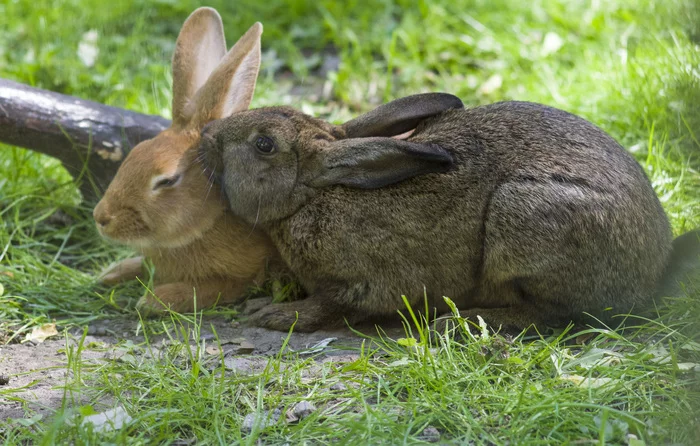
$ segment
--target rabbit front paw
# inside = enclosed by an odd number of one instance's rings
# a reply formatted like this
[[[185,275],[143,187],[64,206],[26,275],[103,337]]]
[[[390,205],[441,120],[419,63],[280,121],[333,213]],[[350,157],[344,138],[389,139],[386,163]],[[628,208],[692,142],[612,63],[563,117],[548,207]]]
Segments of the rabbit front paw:
[[[312,299],[308,298],[304,300],[295,302],[278,304],[272,304],[264,307],[256,312],[249,318],[249,322],[253,325],[269,329],[281,331],[288,331],[294,324],[294,330],[300,332],[312,332],[325,327],[335,327],[340,328],[343,324],[343,319],[337,315],[330,313]]]
[[[138,277],[143,275],[144,271],[143,264],[143,257],[139,256],[130,258],[111,264],[101,272],[97,279],[100,284],[110,286],[127,281],[134,280]]]
[[[153,315],[165,313],[169,310],[177,312],[190,312],[194,310],[194,293],[192,285],[182,282],[176,282],[156,286],[153,290],[153,294],[149,292],[140,298],[136,305],[136,309],[144,315]]]

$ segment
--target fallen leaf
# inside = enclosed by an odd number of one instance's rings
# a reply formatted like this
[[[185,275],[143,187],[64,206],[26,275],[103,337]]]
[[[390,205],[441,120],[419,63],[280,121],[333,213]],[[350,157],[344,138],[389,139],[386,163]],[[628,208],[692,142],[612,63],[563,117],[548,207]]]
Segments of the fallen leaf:
[[[206,347],[205,352],[211,355],[219,355],[221,352],[220,348],[218,346],[214,345],[209,345],[211,346]]]
[[[312,346],[305,350],[299,352],[300,355],[304,355],[313,354],[321,352],[325,348],[332,342],[338,339],[334,337],[326,338],[318,342]]]
[[[576,367],[581,367],[587,369],[602,366],[614,366],[620,364],[623,358],[623,355],[612,350],[597,348],[592,348],[584,352],[574,359],[568,362],[564,368],[570,370]]]
[[[14,419],[13,421],[25,427],[29,427],[35,424],[40,421],[43,417],[43,415],[41,414],[37,414],[31,417],[19,419]]]
[[[598,388],[604,386],[614,381],[610,378],[604,378],[606,377],[598,378],[586,377],[578,375],[562,374],[559,378],[563,380],[569,381],[580,387],[593,388]]]
[[[700,343],[692,341],[690,341],[680,347],[682,349],[692,351],[700,351]]]
[[[48,324],[44,324],[40,326],[34,327],[31,333],[26,336],[24,341],[27,342],[32,341],[30,342],[40,343],[45,341],[49,337],[58,335],[58,331],[56,329],[56,323],[50,323]]]
[[[667,363],[671,361],[671,356],[667,349],[660,343],[657,344],[643,351],[645,353],[653,357],[652,361],[658,364],[663,364]]]
[[[102,432],[114,430],[118,430],[132,421],[132,419],[122,406],[102,412],[94,415],[86,416],[82,422],[83,425],[92,424],[95,432]]]
[[[678,370],[685,371],[696,371],[700,372],[700,364],[687,362],[685,363],[679,363],[677,364]]]
[[[410,362],[408,358],[404,358],[397,360],[386,365],[389,367],[400,367],[408,365]]]

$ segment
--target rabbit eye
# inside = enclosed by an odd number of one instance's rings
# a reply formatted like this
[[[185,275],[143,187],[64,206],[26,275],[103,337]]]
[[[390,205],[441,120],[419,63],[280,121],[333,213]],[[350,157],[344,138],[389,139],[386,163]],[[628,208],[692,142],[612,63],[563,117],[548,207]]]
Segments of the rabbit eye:
[[[155,190],[165,187],[172,187],[176,185],[180,180],[182,175],[178,174],[177,175],[170,177],[163,178],[157,181],[152,189]]]
[[[261,152],[267,154],[273,153],[275,151],[276,147],[272,139],[266,136],[259,136],[255,142],[256,148]]]

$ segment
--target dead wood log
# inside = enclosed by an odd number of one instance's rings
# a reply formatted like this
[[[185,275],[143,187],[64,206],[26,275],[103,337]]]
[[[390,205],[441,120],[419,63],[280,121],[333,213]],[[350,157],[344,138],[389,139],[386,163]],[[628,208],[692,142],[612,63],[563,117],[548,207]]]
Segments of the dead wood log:
[[[59,159],[71,175],[77,179],[84,199],[94,201],[106,189],[129,150],[141,141],[152,138],[170,125],[170,121],[161,117],[138,113],[32,87],[0,78],[0,142],[33,150]]]

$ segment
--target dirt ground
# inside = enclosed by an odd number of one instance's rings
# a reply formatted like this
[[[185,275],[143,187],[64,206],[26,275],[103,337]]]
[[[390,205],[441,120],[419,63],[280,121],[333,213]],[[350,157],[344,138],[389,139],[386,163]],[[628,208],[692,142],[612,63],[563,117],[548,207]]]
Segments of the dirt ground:
[[[77,329],[68,332],[68,336],[59,335],[38,343],[29,342],[0,346],[0,376],[10,377],[9,382],[0,388],[7,393],[0,400],[0,420],[26,417],[28,413],[37,413],[48,417],[64,403],[79,406],[87,403],[87,396],[65,394],[64,385],[73,372],[68,366],[66,348],[77,347],[83,332]],[[214,342],[213,325],[221,343],[226,366],[240,372],[249,373],[263,370],[270,356],[278,353],[288,333],[252,327],[219,318],[204,318],[201,325],[201,338]],[[292,333],[287,350],[313,356],[317,362],[328,360],[351,361],[357,358],[356,349],[364,339],[347,328],[329,331],[319,331],[312,333]],[[100,345],[99,349],[83,348],[81,355],[82,360],[94,363],[115,358],[126,351],[118,346],[119,341],[131,340],[136,345],[144,341],[143,335],[138,333],[138,321],[102,320],[88,327],[88,333],[82,345]],[[405,336],[403,329],[397,324],[381,327],[389,337],[396,338]],[[354,327],[362,333],[376,336],[377,332],[373,325]],[[151,345],[160,345],[167,339],[164,335],[149,339]],[[105,408],[112,402],[104,400]]]

